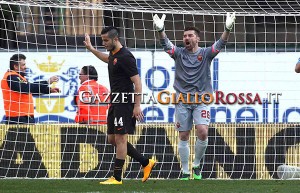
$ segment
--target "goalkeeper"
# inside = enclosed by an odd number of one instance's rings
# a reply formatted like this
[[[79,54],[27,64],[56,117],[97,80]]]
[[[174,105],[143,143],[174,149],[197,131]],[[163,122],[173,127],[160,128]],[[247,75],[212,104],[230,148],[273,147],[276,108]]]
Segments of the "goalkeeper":
[[[184,29],[183,40],[184,47],[178,47],[172,44],[166,35],[164,26],[165,14],[163,14],[161,20],[156,13],[153,17],[154,26],[158,33],[160,38],[160,42],[165,51],[175,60],[175,80],[173,85],[177,95],[181,94],[186,97],[189,92],[192,95],[190,101],[194,101],[195,93],[201,94],[213,92],[212,88],[210,66],[212,60],[226,44],[235,21],[235,13],[227,13],[225,29],[220,39],[210,47],[204,48],[200,48],[198,45],[200,41],[199,33],[200,34],[199,28],[193,27],[187,27]],[[190,180],[189,159],[190,154],[189,141],[193,120],[195,125],[197,138],[195,145],[195,157],[193,163],[193,178],[199,181],[202,177],[200,167],[200,161],[204,156],[208,143],[208,127],[210,120],[210,114],[208,106],[204,104],[185,104],[179,103],[175,105],[175,110],[176,130],[179,131],[179,135],[178,150],[182,167],[181,180]]]

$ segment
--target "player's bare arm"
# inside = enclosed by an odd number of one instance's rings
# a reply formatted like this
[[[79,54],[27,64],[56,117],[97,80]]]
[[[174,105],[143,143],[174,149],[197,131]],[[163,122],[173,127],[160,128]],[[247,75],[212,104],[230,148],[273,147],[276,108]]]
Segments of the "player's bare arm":
[[[90,37],[86,32],[85,37],[85,41],[83,42],[86,48],[90,51],[98,58],[104,62],[107,63],[109,62],[109,58],[108,60],[109,55],[105,53],[99,51],[95,49],[92,45],[90,39]]]
[[[161,43],[162,47],[163,47],[165,52],[167,53],[172,57],[174,53],[175,49],[175,47],[172,42],[168,39],[166,34],[165,32],[164,21],[166,17],[166,16],[164,13],[160,19],[156,13],[153,17],[153,21],[154,27],[158,33]]]
[[[141,102],[142,86],[140,78],[138,74],[137,75],[130,77],[131,81],[134,83],[135,87],[135,91],[134,91],[136,94],[134,98],[135,102],[134,100],[135,103],[133,111],[133,115],[138,121],[142,121],[144,117],[143,113],[140,106]]]

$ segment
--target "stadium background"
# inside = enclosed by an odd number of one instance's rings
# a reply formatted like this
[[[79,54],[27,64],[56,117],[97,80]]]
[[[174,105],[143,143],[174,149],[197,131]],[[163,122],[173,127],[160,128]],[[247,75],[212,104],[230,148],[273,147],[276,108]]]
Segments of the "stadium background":
[[[125,2],[129,5],[131,1],[104,1],[105,9],[98,7],[90,7],[82,1],[77,1],[69,7],[56,7],[62,1],[52,1],[53,6],[49,6],[46,1],[40,1],[38,6],[14,4],[23,1],[11,1],[10,4],[1,4],[0,27],[0,42],[2,67],[0,71],[1,78],[7,69],[10,56],[14,53],[21,52],[27,56],[28,78],[32,81],[45,79],[53,75],[60,75],[58,86],[63,89],[60,94],[35,98],[37,121],[42,124],[29,127],[0,126],[0,153],[1,157],[0,177],[95,178],[104,178],[110,175],[113,156],[113,148],[105,143],[105,127],[94,128],[72,125],[75,114],[73,95],[79,85],[78,74],[81,67],[85,65],[95,65],[101,77],[99,82],[109,87],[106,65],[98,60],[83,47],[84,33],[91,33],[93,44],[104,52],[99,35],[103,26],[114,25],[120,29],[123,44],[131,49],[136,58],[142,80],[144,92],[155,94],[162,90],[173,91],[172,85],[174,78],[174,62],[161,49],[152,24],[152,14],[149,10],[139,11],[130,6],[123,10],[117,6]],[[287,10],[265,2],[258,3],[261,8],[249,5],[256,13],[246,13],[237,8],[229,10],[230,5],[220,0],[218,5],[223,8],[214,7],[214,12],[195,14],[199,6],[209,11],[210,7],[194,5],[190,1],[188,5],[181,1],[177,1],[179,5],[195,8],[190,10],[190,14],[185,12],[165,10],[167,17],[165,24],[167,35],[176,45],[181,45],[183,28],[189,25],[195,25],[201,29],[201,46],[209,46],[220,37],[224,29],[225,11],[238,11],[236,24],[226,47],[212,63],[211,69],[214,89],[229,93],[258,93],[263,98],[269,93],[283,93],[278,104],[265,102],[261,105],[211,105],[212,114],[210,130],[209,146],[203,167],[204,178],[225,178],[264,179],[277,178],[276,171],[278,166],[284,164],[300,166],[299,131],[298,125],[300,112],[299,105],[299,78],[294,72],[294,66],[298,59],[299,18],[297,14],[289,15]],[[178,178],[180,167],[177,154],[177,134],[173,131],[174,117],[174,105],[164,105],[146,104],[142,106],[145,116],[145,124],[139,125],[136,135],[130,139],[146,155],[158,159],[159,163],[153,174],[153,178]],[[127,160],[125,178],[140,178],[140,169],[137,163],[132,160]],[[271,5],[274,11],[265,9],[269,14],[263,14],[263,8]],[[0,103],[0,117],[3,117],[3,104]],[[46,123],[62,123],[65,125],[51,124]],[[142,2],[137,7],[144,6]],[[171,5],[176,10],[176,4]],[[192,147],[194,138],[190,142]]]

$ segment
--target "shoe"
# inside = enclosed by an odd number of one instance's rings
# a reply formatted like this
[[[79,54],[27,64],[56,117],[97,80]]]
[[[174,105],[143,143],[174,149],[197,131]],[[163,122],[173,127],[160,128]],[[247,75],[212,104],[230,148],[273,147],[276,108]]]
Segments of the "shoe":
[[[143,171],[144,175],[142,179],[142,182],[148,181],[146,180],[149,178],[153,168],[155,166],[156,162],[155,160],[151,159],[149,159],[149,161],[148,165],[143,168]]]
[[[102,184],[110,184],[121,185],[122,183],[122,179],[121,181],[117,181],[113,176],[111,177],[105,181],[99,183]]]
[[[199,166],[191,168],[193,169],[193,179],[196,180],[201,180],[202,178],[201,171]]]
[[[182,173],[180,179],[181,180],[189,180],[190,178],[190,174]]]

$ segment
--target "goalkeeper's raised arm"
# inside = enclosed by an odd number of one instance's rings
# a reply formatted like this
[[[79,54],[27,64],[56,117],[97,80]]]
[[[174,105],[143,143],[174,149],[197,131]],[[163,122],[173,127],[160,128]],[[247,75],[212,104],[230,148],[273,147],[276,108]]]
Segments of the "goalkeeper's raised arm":
[[[168,39],[166,34],[165,31],[165,27],[164,23],[166,16],[164,13],[160,19],[156,13],[153,17],[153,23],[156,31],[158,32],[161,44],[164,49],[171,57],[176,58],[178,50],[182,49],[175,46],[174,46],[172,42]],[[225,29],[220,39],[212,45],[211,53],[209,54],[212,58],[216,56],[221,49],[224,48],[228,40],[230,32],[233,28],[235,21],[235,13],[227,13],[227,15],[225,25]],[[199,49],[198,44],[200,41],[200,31],[198,28],[194,27],[190,26],[192,27],[186,27],[184,30],[183,39],[183,43],[185,47],[185,49],[189,51],[190,52],[194,53]],[[192,40],[195,35],[195,41]]]
[[[227,41],[229,37],[230,32],[232,29],[234,25],[236,17],[235,19],[235,13],[227,13],[226,21],[225,26],[225,30],[222,35],[221,38],[225,41]]]
[[[166,16],[164,13],[160,19],[156,13],[153,17],[154,26],[157,32],[159,32],[159,35],[161,39],[166,37],[164,23]],[[229,36],[229,33],[232,29],[234,25],[235,21],[235,13],[227,13],[226,21],[225,26],[225,30],[223,34],[222,35],[222,39],[225,41],[227,41]]]

